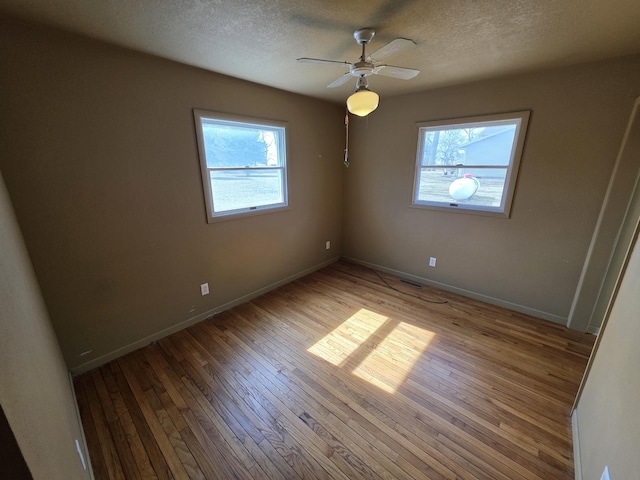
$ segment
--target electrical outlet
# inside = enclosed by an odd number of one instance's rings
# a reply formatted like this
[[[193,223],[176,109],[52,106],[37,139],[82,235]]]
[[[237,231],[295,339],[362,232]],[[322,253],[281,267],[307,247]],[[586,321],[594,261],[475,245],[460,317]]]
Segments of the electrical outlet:
[[[608,466],[605,466],[604,470],[600,478],[600,480],[611,480],[610,478]]]
[[[429,262],[429,266],[431,267],[435,267],[436,265],[436,257],[430,257]]]
[[[329,250],[331,247],[331,243],[330,241],[326,241],[326,250]]]
[[[205,283],[200,285],[201,293],[202,296],[209,294],[209,287],[208,283]]]

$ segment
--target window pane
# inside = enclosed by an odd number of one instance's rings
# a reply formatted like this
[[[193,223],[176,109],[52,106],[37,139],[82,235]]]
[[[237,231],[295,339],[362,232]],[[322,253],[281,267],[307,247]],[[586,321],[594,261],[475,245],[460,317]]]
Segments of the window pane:
[[[195,122],[207,214],[207,222],[213,223],[219,220],[227,220],[239,215],[262,212],[266,213],[270,209],[278,209],[288,206],[286,162],[286,134],[287,124],[283,122],[194,109]]]
[[[467,126],[463,128],[436,128],[432,127],[421,129],[423,150],[420,162],[421,166],[431,166],[440,165],[445,166],[468,165],[509,165],[515,139],[516,123],[508,124],[481,126],[481,123],[477,123],[478,127]]]
[[[445,120],[440,120],[418,123],[418,148],[416,156],[416,173],[413,204],[427,208],[441,209],[466,210],[477,213],[483,211],[492,216],[509,217],[520,163],[524,146],[524,139],[530,112],[520,111]]]
[[[242,126],[213,123],[203,121],[202,124],[207,166],[208,168],[234,167],[282,166],[278,153],[279,136],[276,130],[254,126]]]
[[[500,207],[503,195],[507,168],[473,169],[459,168],[421,168],[419,176],[419,182],[416,196],[418,201],[443,203],[447,205],[454,204],[461,205],[470,205],[490,207]],[[478,176],[468,172],[479,173]]]
[[[242,170],[221,171],[217,170],[209,171],[213,201],[214,211],[219,212],[284,203],[282,169],[249,169]]]

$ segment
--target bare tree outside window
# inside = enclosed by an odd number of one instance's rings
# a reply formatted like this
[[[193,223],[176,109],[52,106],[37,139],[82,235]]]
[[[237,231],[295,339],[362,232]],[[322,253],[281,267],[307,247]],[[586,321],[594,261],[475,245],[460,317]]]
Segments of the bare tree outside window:
[[[529,112],[518,112],[511,114],[503,114],[418,124],[418,147],[413,202],[413,206],[471,211],[508,216],[523,145]]]
[[[246,214],[254,214],[263,211],[286,207],[287,203],[285,125],[281,123],[226,115],[195,110],[194,114],[196,121],[196,128],[209,222],[219,219],[227,219],[235,215]]]

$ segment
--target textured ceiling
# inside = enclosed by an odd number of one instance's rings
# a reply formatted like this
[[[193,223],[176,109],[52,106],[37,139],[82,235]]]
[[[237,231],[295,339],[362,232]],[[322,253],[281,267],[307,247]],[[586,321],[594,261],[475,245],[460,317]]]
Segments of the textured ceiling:
[[[377,76],[370,78],[370,87],[384,97],[508,74],[590,61],[640,52],[640,0],[429,0],[267,0],[0,0],[0,12],[26,20],[49,25],[115,44],[217,72],[290,91],[342,102],[354,88],[355,80],[332,90],[325,86],[347,71],[342,67],[302,64],[295,59],[303,56],[356,62],[361,50],[352,37],[353,31],[361,27],[374,27],[376,31],[369,53],[397,37],[413,38],[418,47],[386,59],[390,64],[420,69],[422,74],[408,81]]]

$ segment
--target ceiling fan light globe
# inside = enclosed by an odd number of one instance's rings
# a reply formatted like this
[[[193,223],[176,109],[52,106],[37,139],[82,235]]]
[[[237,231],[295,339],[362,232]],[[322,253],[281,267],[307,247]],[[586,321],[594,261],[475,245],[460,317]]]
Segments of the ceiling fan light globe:
[[[379,96],[377,93],[364,89],[356,92],[347,98],[347,107],[350,113],[363,117],[373,112],[378,107],[379,101]]]

